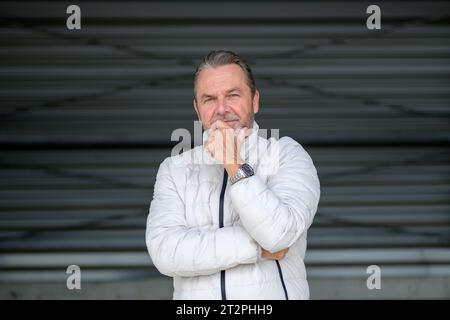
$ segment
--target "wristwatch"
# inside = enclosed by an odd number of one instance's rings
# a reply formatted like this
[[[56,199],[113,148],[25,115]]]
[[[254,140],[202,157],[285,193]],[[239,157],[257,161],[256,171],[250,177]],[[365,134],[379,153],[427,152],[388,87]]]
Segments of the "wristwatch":
[[[254,171],[252,167],[248,164],[244,164],[240,166],[240,167],[233,176],[230,177],[230,181],[232,185],[233,184],[242,179],[247,178],[254,175]]]

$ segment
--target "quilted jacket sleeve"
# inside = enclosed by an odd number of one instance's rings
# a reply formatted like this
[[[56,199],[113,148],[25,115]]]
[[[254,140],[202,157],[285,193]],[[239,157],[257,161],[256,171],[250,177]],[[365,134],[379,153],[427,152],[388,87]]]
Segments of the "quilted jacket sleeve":
[[[320,185],[316,170],[308,153],[294,140],[288,137],[284,137],[278,141],[280,150],[278,171],[274,175],[270,175],[266,184],[261,177],[257,175],[241,180],[231,186],[230,195],[234,208],[238,211],[242,224],[252,237],[265,249],[271,252],[275,252],[289,247],[296,242],[303,232],[309,228],[316,212],[320,196]]]
[[[261,256],[261,247],[250,236],[242,226],[228,226],[218,229],[203,229],[188,227],[185,218],[185,206],[176,189],[168,164],[169,157],[161,164],[157,174],[153,197],[147,221],[146,240],[148,251],[154,264],[160,272],[168,276],[193,276],[213,274],[233,267],[239,264],[255,263]]]

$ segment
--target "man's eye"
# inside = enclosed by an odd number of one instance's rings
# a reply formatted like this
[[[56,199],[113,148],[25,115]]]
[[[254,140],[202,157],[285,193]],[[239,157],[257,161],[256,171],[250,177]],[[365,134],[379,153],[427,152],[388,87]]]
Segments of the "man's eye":
[[[232,94],[229,96],[234,97],[239,97],[239,94]]]

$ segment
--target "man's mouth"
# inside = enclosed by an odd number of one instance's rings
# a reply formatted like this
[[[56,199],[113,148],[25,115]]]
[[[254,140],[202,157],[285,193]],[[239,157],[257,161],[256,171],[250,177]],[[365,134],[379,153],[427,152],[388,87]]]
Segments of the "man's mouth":
[[[211,125],[215,123],[216,121],[220,120],[229,126],[234,129],[241,127],[241,123],[239,118],[231,119],[233,118],[230,118],[226,119],[218,119],[212,122]]]

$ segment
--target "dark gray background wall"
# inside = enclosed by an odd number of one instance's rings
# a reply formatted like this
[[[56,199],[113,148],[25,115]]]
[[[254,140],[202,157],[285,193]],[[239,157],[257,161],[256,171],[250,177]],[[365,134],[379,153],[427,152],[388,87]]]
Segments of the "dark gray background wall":
[[[450,298],[449,107],[450,43],[450,4],[445,1],[394,1],[373,3],[362,1],[230,1],[214,4],[210,2],[76,1],[82,12],[82,29],[71,31],[66,28],[66,1],[5,1],[0,4],[0,297],[4,299],[25,298],[171,298],[171,279],[160,275],[152,265],[144,243],[145,221],[159,162],[171,153],[170,132],[179,127],[193,131],[192,78],[196,63],[211,49],[231,49],[242,55],[252,64],[263,100],[257,120],[262,128],[280,128],[280,134],[296,138],[313,157],[322,183],[322,197],[316,219],[310,231],[306,261],[312,299],[331,298]],[[66,288],[66,267],[74,263],[82,268],[82,291],[71,291]],[[366,29],[366,7],[378,3],[382,14],[382,30]],[[367,266],[380,265],[382,273],[382,290],[367,290]]]

